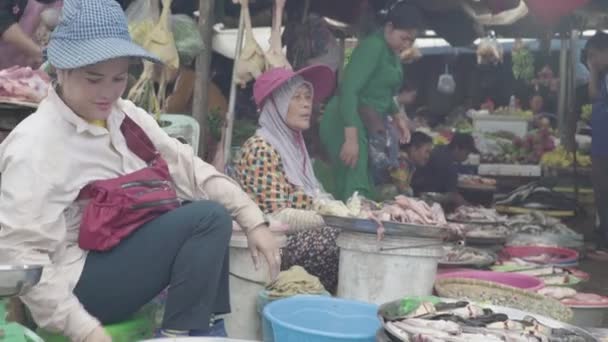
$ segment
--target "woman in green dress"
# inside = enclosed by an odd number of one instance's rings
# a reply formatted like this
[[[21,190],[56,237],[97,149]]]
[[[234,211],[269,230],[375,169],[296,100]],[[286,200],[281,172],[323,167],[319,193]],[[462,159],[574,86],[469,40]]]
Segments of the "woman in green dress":
[[[399,56],[401,52],[411,47],[415,40],[418,29],[422,27],[422,14],[418,8],[398,0],[385,14],[383,27],[361,41],[352,53],[350,61],[345,70],[336,96],[331,99],[327,106],[322,119],[320,129],[321,140],[332,160],[332,172],[335,178],[333,196],[344,201],[356,192],[368,198],[376,198],[370,170],[369,149],[370,141],[373,147],[378,137],[388,137],[392,127],[396,127],[400,140],[406,140],[409,135],[406,116],[401,115],[393,99],[403,81],[403,72]],[[392,144],[398,149],[398,142]]]

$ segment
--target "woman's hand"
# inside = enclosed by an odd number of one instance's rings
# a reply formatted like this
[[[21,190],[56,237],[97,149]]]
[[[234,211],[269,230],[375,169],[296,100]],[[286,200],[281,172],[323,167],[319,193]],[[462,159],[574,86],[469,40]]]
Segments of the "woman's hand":
[[[260,268],[259,254],[261,253],[265,258],[269,267],[270,281],[274,280],[278,275],[280,271],[281,258],[279,245],[275,237],[267,225],[263,225],[255,228],[247,233],[248,244],[256,270]]]
[[[394,116],[395,124],[399,132],[400,136],[399,141],[401,144],[405,144],[409,143],[411,136],[408,118],[404,115],[403,114],[399,114]]]
[[[112,338],[110,337],[102,326],[98,326],[95,330],[85,338],[84,342],[112,342]]]
[[[347,166],[354,168],[356,167],[359,157],[359,152],[358,135],[357,128],[353,127],[345,127],[345,141],[341,149],[340,158],[344,163]]]

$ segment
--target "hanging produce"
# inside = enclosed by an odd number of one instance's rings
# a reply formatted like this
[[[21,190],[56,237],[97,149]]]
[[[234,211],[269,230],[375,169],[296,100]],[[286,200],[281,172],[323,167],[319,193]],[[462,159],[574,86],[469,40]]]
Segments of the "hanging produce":
[[[402,62],[408,64],[412,63],[422,58],[422,54],[420,50],[415,46],[411,46],[410,48],[406,49],[401,52],[400,57]]]
[[[512,54],[512,68],[514,77],[518,80],[522,80],[527,82],[531,81],[534,77],[534,56],[523,43],[521,39],[517,39]]]
[[[485,38],[481,39],[477,49],[477,60],[478,64],[493,64],[495,65],[503,62],[503,48],[494,36],[490,36]]]
[[[275,4],[273,13],[272,26],[270,40],[270,46],[269,50],[265,52],[265,57],[266,61],[265,65],[266,69],[277,68],[287,68],[292,69],[292,68],[285,55],[283,52],[281,38],[281,32],[282,18],[286,0],[275,0]]]
[[[133,86],[128,95],[128,99],[139,105],[151,113],[155,114],[158,121],[161,110],[164,108],[166,97],[166,87],[168,82],[176,72],[179,67],[179,58],[172,31],[170,25],[170,11],[172,0],[162,0],[163,7],[157,24],[145,35],[142,46],[147,50],[160,58],[164,65],[157,68],[155,65],[149,62],[144,62],[144,69],[137,83]],[[159,83],[158,92],[155,92],[154,84],[156,79],[159,73]]]
[[[159,114],[160,112],[159,104],[156,91],[154,85],[154,65],[150,62],[145,61],[143,71],[139,79],[129,92],[128,99],[134,103],[134,104],[150,113]]]
[[[249,81],[253,80],[263,73],[265,64],[264,53],[254,37],[249,9],[249,0],[236,0],[235,3],[241,2],[241,16],[244,22],[244,45],[236,62],[236,67],[235,82],[243,88],[244,88]]]
[[[125,13],[128,20],[128,27],[132,40],[139,45],[143,46],[149,33],[152,31],[160,15],[159,2],[155,0],[136,0],[128,7]]]
[[[148,34],[145,39],[143,46],[145,49],[159,57],[166,67],[175,70],[179,68],[179,57],[170,23],[171,9],[172,0],[162,0],[162,4],[163,8],[157,23]]]
[[[187,66],[192,64],[196,58],[203,50],[203,42],[196,21],[187,15],[180,14],[171,16],[171,26],[174,37],[176,47],[179,57],[179,61],[182,66]]]

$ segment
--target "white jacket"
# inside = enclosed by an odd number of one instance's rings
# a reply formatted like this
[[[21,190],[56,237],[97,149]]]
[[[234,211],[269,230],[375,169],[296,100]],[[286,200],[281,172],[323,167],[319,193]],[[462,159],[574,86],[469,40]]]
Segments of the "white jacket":
[[[191,148],[168,136],[150,115],[129,101],[119,100],[107,121],[107,129],[90,124],[78,116],[65,105],[53,89],[40,105],[37,111],[17,126],[0,146],[0,167],[1,179],[0,202],[0,264],[45,264],[41,282],[21,298],[28,307],[39,326],[54,331],[60,331],[74,341],[82,341],[100,323],[85,310],[73,293],[85,263],[86,253],[78,247],[77,238],[84,203],[76,201],[80,189],[92,181],[117,177],[143,168],[146,164],[128,149],[120,128],[125,113],[144,129],[168,164],[179,197],[186,200],[211,199],[223,204],[242,228],[249,229],[265,223],[264,216],[257,206],[234,182],[194,155]]]

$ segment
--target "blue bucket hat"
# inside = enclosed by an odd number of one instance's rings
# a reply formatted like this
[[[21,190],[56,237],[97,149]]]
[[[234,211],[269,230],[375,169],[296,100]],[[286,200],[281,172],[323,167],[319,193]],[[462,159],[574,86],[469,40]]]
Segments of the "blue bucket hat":
[[[65,0],[60,21],[52,34],[46,51],[46,55],[50,64],[59,69],[74,69],[98,63],[107,60],[122,57],[131,57],[142,58],[157,63],[162,63],[159,59],[131,41],[125,14],[116,0]]]

